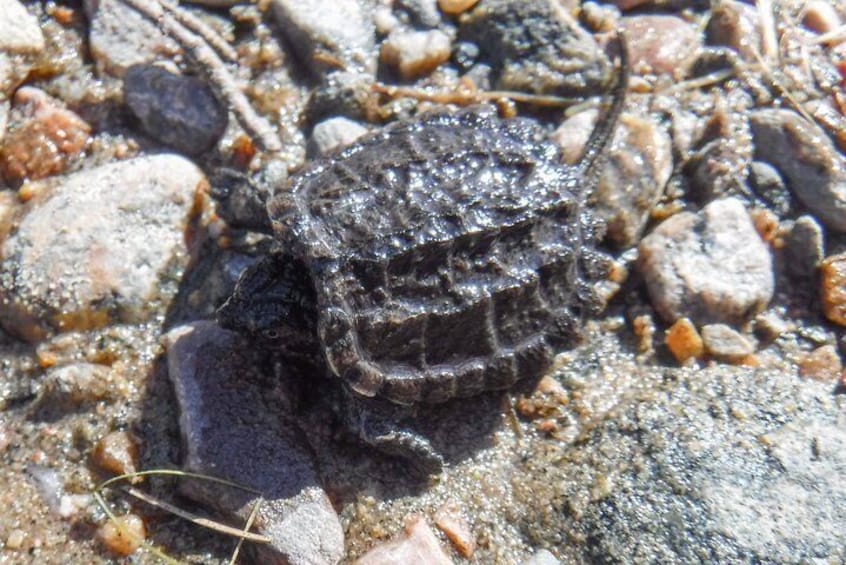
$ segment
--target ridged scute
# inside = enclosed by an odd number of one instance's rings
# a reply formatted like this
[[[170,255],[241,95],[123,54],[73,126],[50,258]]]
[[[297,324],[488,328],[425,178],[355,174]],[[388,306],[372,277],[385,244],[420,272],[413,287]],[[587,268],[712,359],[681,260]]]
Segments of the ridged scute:
[[[596,221],[580,208],[578,191],[587,189],[578,168],[560,164],[557,151],[534,122],[519,119],[501,120],[488,107],[476,107],[454,114],[435,114],[390,126],[328,159],[312,164],[274,197],[268,209],[280,244],[303,259],[313,279],[318,302],[318,331],[330,370],[362,395],[384,397],[399,403],[436,402],[508,387],[521,378],[536,376],[550,365],[555,348],[571,345],[577,336],[581,314],[597,304],[590,280],[604,275],[601,258],[592,248],[599,235]]]

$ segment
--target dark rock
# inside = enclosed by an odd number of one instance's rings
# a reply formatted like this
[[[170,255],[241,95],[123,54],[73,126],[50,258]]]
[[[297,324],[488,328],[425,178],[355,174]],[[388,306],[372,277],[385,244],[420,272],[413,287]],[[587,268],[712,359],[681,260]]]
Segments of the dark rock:
[[[124,101],[150,136],[186,155],[199,155],[209,150],[217,143],[227,126],[227,110],[217,100],[206,82],[194,77],[176,75],[159,66],[143,64],[130,67],[124,76]]]
[[[743,59],[755,61],[755,53],[761,53],[761,42],[759,18],[757,9],[752,5],[733,0],[725,0],[716,3],[711,10],[711,15],[705,31],[707,43],[714,46],[725,46],[735,50]]]
[[[764,109],[753,112],[749,118],[754,137],[755,158],[769,163],[781,172],[794,195],[828,228],[841,232],[846,231],[846,159],[836,150],[828,137],[793,111],[781,109]]]
[[[212,322],[199,322],[170,330],[165,338],[170,378],[174,384],[180,408],[180,423],[185,449],[184,469],[226,479],[260,491],[262,500],[255,523],[260,533],[272,538],[269,544],[256,544],[258,563],[336,564],[344,554],[343,532],[337,515],[321,487],[310,448],[301,430],[291,418],[288,392],[284,388],[286,379],[266,379],[259,373],[257,360],[236,334],[221,329]],[[185,482],[184,492],[192,498],[242,522],[247,519],[259,498],[256,493],[202,481]]]
[[[474,42],[482,50],[482,59],[493,67],[497,88],[535,93],[568,96],[594,93],[602,89],[611,70],[607,59],[587,32],[582,29],[559,4],[543,0],[488,0],[479,3],[469,14],[462,17],[459,32],[460,40]]]
[[[441,15],[437,4],[437,0],[400,0],[395,4],[400,8],[406,11],[409,15],[412,23],[423,27],[432,28],[438,27],[441,22]]]
[[[787,273],[796,278],[814,279],[818,268],[824,257],[824,238],[822,228],[814,218],[806,215],[798,218],[784,240],[784,262]]]
[[[315,123],[327,118],[335,116],[344,116],[354,120],[366,119],[368,105],[372,92],[373,77],[367,74],[344,71],[337,71],[327,75],[322,85],[314,89],[308,105],[308,112],[310,120]]]
[[[480,53],[480,49],[476,44],[465,41],[455,43],[451,59],[454,65],[462,72],[467,72],[478,60]]]
[[[731,198],[712,202],[698,214],[687,212],[678,213],[666,220],[641,241],[639,248],[639,268],[644,277],[653,304],[658,312],[669,322],[687,316],[698,325],[723,322],[738,325],[762,310],[772,297],[774,284],[770,252],[759,236],[741,202]]]
[[[793,208],[792,196],[777,169],[762,161],[752,161],[749,166],[748,184],[753,193],[764,205],[781,217],[789,215]]]

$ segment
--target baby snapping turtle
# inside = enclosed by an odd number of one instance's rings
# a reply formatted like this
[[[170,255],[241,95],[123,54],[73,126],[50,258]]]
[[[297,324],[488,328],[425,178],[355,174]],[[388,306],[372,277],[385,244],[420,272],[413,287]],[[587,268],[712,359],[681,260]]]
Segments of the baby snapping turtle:
[[[365,442],[407,458],[427,472],[438,472],[443,462],[428,441],[400,425],[397,406],[440,402],[508,388],[520,379],[540,376],[550,365],[556,350],[572,346],[578,337],[581,317],[602,307],[592,284],[606,276],[607,262],[594,248],[602,229],[581,204],[596,182],[595,164],[610,139],[623,102],[627,79],[625,48],[621,45],[621,66],[610,107],[592,133],[581,162],[574,166],[561,164],[558,151],[538,125],[528,119],[499,119],[490,107],[474,107],[454,113],[427,114],[415,120],[395,123],[326,159],[312,163],[275,194],[268,206],[278,249],[245,271],[217,318],[222,326],[243,331],[284,356],[313,358],[342,383],[352,404],[350,423]]]

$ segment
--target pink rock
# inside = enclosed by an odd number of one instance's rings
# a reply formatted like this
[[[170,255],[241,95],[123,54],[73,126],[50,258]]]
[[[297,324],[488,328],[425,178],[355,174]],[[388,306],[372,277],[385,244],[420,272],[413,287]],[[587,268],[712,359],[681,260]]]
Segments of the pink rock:
[[[690,59],[700,46],[700,38],[694,26],[675,16],[660,15],[629,16],[621,19],[628,42],[631,62],[634,72],[655,73],[653,74],[672,73]]]
[[[452,561],[443,551],[437,539],[425,519],[417,518],[406,525],[406,536],[391,541],[372,549],[356,561],[355,565],[384,565],[409,564],[444,565],[452,565]]]

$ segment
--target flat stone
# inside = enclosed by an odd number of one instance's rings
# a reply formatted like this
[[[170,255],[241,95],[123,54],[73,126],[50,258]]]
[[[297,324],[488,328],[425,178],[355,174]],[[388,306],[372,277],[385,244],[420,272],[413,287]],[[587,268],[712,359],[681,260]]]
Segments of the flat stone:
[[[450,58],[451,50],[451,42],[449,37],[443,32],[439,30],[427,31],[395,31],[382,43],[381,52],[381,58],[384,63],[392,67],[396,68],[403,80],[412,80],[429,74],[442,63],[446,62]]]
[[[702,329],[702,340],[707,351],[713,358],[730,363],[740,363],[754,353],[756,345],[733,328],[725,324],[707,324]]]
[[[793,111],[781,109],[764,109],[753,112],[749,117],[755,144],[755,158],[769,163],[781,172],[793,194],[828,228],[841,232],[846,231],[846,159],[836,149],[828,137]]]
[[[566,96],[581,95],[601,91],[611,71],[610,64],[593,39],[559,3],[545,0],[488,0],[478,3],[473,10],[460,18],[459,39],[477,44],[481,51],[481,60],[490,64],[493,69],[495,86],[500,89]]]
[[[617,247],[630,247],[639,241],[649,219],[651,211],[662,195],[673,169],[671,141],[666,131],[659,127],[650,118],[629,114],[623,114],[601,170],[597,186],[592,196],[597,214],[606,222],[608,239]],[[598,111],[588,111],[579,113],[562,123],[551,136],[561,147],[564,158],[568,163],[575,164],[581,156],[598,115]]]
[[[824,256],[824,237],[822,228],[813,217],[806,215],[796,219],[792,228],[784,238],[784,262],[787,272],[795,278],[808,279],[813,279],[816,275]]]
[[[65,171],[69,164],[83,153],[90,140],[91,126],[75,113],[69,110],[59,101],[37,88],[25,86],[18,89],[14,97],[14,106],[11,112],[9,132],[0,147],[0,171],[7,182],[18,183],[25,179],[39,179]]]
[[[0,264],[0,321],[8,331],[31,341],[38,341],[51,330],[68,330],[98,327],[115,320],[140,321],[166,306],[180,271],[187,261],[191,249],[187,242],[192,224],[201,209],[202,195],[208,187],[204,175],[194,164],[179,156],[163,154],[113,163],[55,179],[53,187],[47,184],[1,247],[3,260]]]
[[[343,62],[343,67],[350,71],[366,72],[372,77],[376,69],[375,30],[371,6],[363,0],[272,0],[273,14],[289,44],[295,49],[303,64],[317,74],[338,68],[338,64],[326,64],[326,59],[333,59]]]
[[[284,379],[267,379],[256,370],[257,360],[238,334],[224,330],[209,321],[176,327],[165,335],[164,342],[167,349],[168,368],[180,408],[180,424],[185,450],[184,468],[189,471],[217,476],[260,491],[262,500],[255,522],[258,532],[270,538],[270,544],[255,544],[256,560],[261,563],[335,564],[343,557],[344,535],[337,515],[321,486],[309,444],[291,416]],[[242,523],[248,518],[259,498],[255,493],[202,481],[185,482],[184,494]]]
[[[685,72],[684,64],[689,63],[701,46],[700,33],[696,27],[678,17],[669,15],[640,15],[624,17],[620,20],[626,35],[630,56],[631,66],[634,73],[663,74],[673,74]]]
[[[425,519],[419,518],[412,520],[406,527],[406,535],[378,546],[374,548],[355,561],[355,565],[394,565],[404,563],[417,563],[431,565],[449,565],[454,562],[445,554],[438,541]]]
[[[88,44],[92,55],[99,67],[121,78],[130,66],[175,56],[182,51],[177,43],[163,34],[156,24],[119,0],[84,0],[83,4],[89,23]]]
[[[715,201],[704,208],[700,213],[682,212],[668,218],[640,242],[638,268],[644,277],[653,305],[669,323],[686,316],[697,325],[712,323],[741,324],[762,310],[771,299],[774,288],[772,262],[769,250],[761,239],[741,202],[733,197]]]
[[[367,128],[358,122],[342,117],[334,117],[325,120],[315,125],[309,143],[309,152],[316,156],[324,156],[336,150],[349,145],[368,132]]]
[[[128,68],[124,76],[124,101],[149,135],[180,152],[189,155],[199,155],[208,151],[217,143],[227,126],[228,112],[216,99],[212,90],[205,81],[195,77],[176,75],[157,65],[140,64]]]

